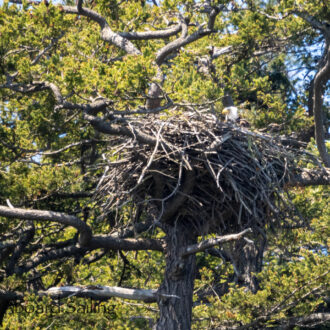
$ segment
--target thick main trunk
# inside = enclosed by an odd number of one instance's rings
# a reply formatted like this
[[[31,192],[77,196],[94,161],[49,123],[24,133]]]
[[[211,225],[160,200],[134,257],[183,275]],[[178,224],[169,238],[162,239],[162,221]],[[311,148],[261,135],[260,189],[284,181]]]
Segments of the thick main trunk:
[[[158,299],[158,303],[160,311],[160,317],[155,327],[156,330],[171,329],[185,330],[191,328],[192,303],[196,263],[196,257],[193,255],[181,259],[180,255],[186,246],[192,244],[196,243],[196,236],[185,227],[179,225],[177,226],[168,226],[166,229],[166,266],[164,280],[158,292],[163,295]],[[172,297],[164,298],[164,295],[171,295]]]

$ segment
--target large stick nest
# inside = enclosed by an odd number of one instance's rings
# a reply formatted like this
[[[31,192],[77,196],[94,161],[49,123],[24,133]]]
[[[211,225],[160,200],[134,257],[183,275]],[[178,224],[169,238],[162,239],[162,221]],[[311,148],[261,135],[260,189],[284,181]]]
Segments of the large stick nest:
[[[196,111],[179,114],[158,115],[133,117],[126,124],[134,137],[121,136],[112,138],[107,157],[107,166],[97,188],[97,198],[102,201],[105,212],[113,212],[121,208],[130,212],[132,221],[149,220],[156,224],[182,222],[186,223],[203,235],[209,232],[230,233],[249,227],[260,230],[268,223],[274,223],[287,219],[294,220],[295,214],[283,189],[289,175],[299,170],[299,162],[315,162],[312,156],[296,146],[285,145],[277,138],[244,129],[234,124],[220,122],[216,117],[208,112],[201,113]],[[152,137],[155,143],[144,143],[133,132],[141,132]]]

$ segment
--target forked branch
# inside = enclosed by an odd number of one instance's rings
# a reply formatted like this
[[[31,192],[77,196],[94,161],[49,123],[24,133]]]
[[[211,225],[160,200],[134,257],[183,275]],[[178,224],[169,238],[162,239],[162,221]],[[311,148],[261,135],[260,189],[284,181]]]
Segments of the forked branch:
[[[80,246],[93,250],[101,248],[116,250],[150,250],[163,251],[162,241],[160,240],[144,238],[136,239],[112,237],[111,235],[99,236],[93,236],[90,227],[85,222],[74,216],[65,213],[37,210],[29,210],[25,209],[0,206],[0,216],[11,218],[16,218],[24,220],[41,221],[51,221],[62,224],[75,227],[80,234]],[[44,257],[46,261],[49,256],[49,255]],[[54,257],[59,258],[56,254]]]

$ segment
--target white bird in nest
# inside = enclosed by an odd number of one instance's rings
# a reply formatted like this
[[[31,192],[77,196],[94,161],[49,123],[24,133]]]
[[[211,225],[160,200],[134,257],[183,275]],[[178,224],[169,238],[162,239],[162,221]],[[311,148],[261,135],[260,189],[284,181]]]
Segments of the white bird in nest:
[[[238,109],[238,108],[234,106],[230,106],[223,109],[222,114],[225,115],[225,122],[229,122],[234,123],[244,128],[249,128],[250,126],[249,122],[246,119],[242,118],[241,117],[242,109]]]
[[[223,109],[222,114],[225,115],[225,121],[228,122],[228,121],[235,122],[239,119],[239,111],[237,107],[233,106],[228,106]]]
[[[247,120],[241,118],[241,113],[244,112],[245,107],[245,103],[241,104],[239,108],[235,106],[233,101],[230,95],[226,94],[222,99],[222,101],[224,108],[222,112],[223,115],[225,115],[225,122],[236,124],[242,127],[250,127],[250,126]]]

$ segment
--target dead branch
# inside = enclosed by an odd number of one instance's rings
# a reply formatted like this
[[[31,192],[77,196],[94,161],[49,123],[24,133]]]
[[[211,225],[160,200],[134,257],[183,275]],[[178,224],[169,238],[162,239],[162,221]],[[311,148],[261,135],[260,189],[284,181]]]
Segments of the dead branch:
[[[34,292],[39,297],[48,296],[59,299],[70,297],[76,297],[89,298],[102,301],[115,297],[132,300],[139,300],[148,303],[155,303],[159,297],[168,299],[169,298],[174,298],[179,299],[179,297],[174,295],[161,294],[157,290],[149,289],[135,289],[119,287],[114,287],[98,285],[88,285],[86,286],[72,286],[52,287],[47,290]],[[25,293],[21,292],[17,292],[7,291],[0,289],[0,301],[21,301],[24,299]]]
[[[11,218],[16,218],[25,220],[42,221],[52,221],[66,225],[72,226],[76,228],[80,234],[80,242],[82,246],[87,245],[90,241],[92,234],[90,227],[84,222],[78,218],[74,216],[63,213],[58,212],[35,210],[30,210],[18,208],[12,208],[4,206],[0,206],[0,216]]]
[[[135,239],[131,238],[117,238],[110,235],[106,236],[100,236],[94,236],[91,240],[88,246],[89,249],[95,249],[102,248],[114,250],[127,250],[131,251],[144,250],[148,250],[163,251],[162,241],[160,240],[144,238],[139,238]]]
[[[208,239],[201,242],[200,243],[188,246],[181,256],[185,257],[189,255],[204,251],[209,248],[213,247],[213,246],[222,244],[230,241],[237,240],[241,239],[246,233],[252,232],[252,228],[248,228],[243,231],[239,233],[235,234],[231,234],[223,236]]]
[[[40,292],[40,295],[45,295],[58,298],[72,297],[73,296],[77,297],[90,298],[100,300],[106,300],[115,297],[123,298],[124,299],[141,300],[145,302],[156,302],[157,296],[157,290],[136,289],[132,289],[119,287],[113,287],[97,285],[90,285],[86,286],[72,286],[54,287],[50,288],[46,291]]]
[[[87,17],[98,23],[101,29],[101,37],[103,41],[109,42],[113,44],[119,48],[124,50],[128,54],[137,55],[141,55],[140,50],[132,43],[127,39],[117,33],[113,32],[110,27],[105,18],[101,15],[95,11],[87,8],[82,7],[82,0],[78,0],[77,6],[63,6],[63,11],[69,14],[73,14],[82,15]]]

